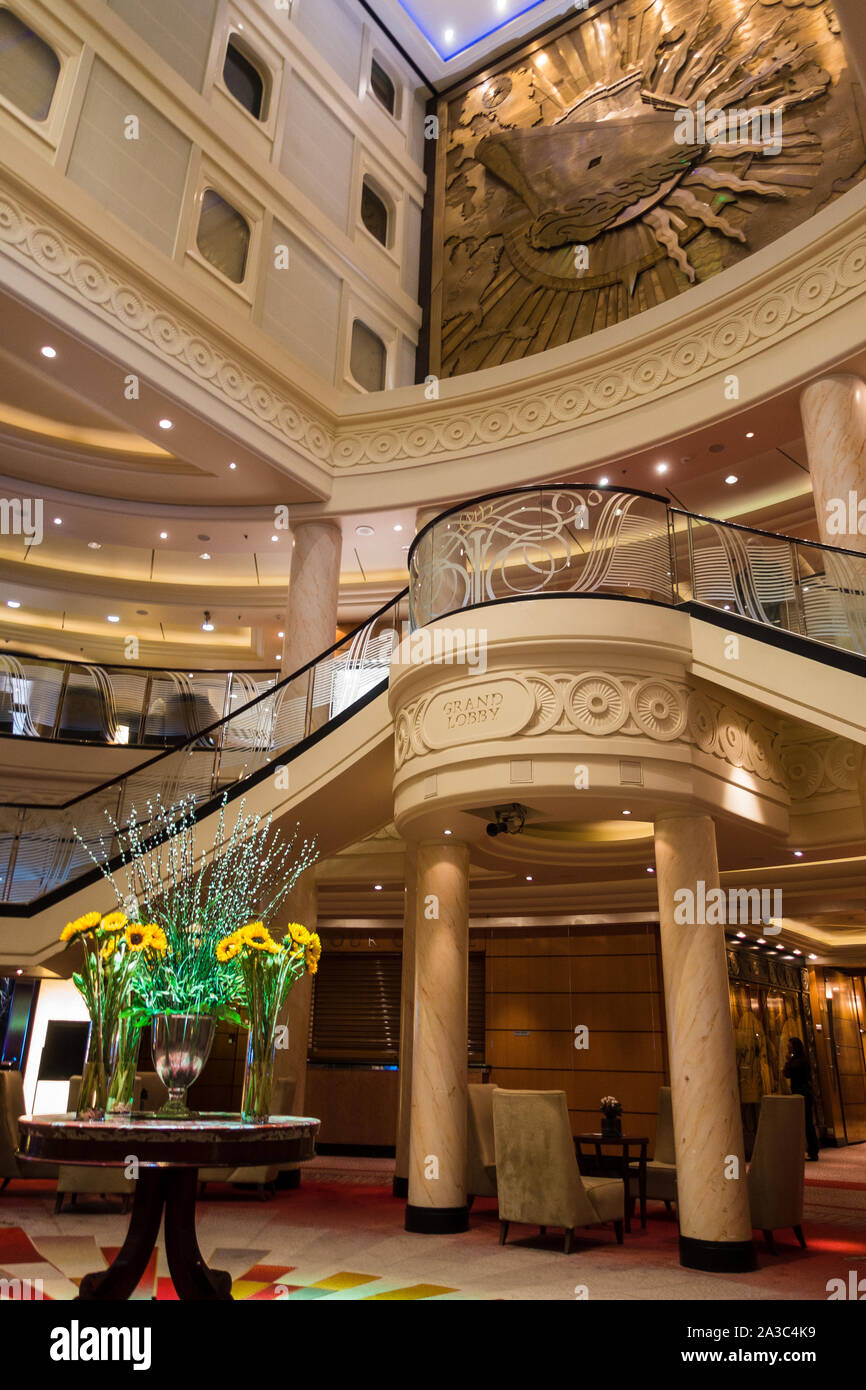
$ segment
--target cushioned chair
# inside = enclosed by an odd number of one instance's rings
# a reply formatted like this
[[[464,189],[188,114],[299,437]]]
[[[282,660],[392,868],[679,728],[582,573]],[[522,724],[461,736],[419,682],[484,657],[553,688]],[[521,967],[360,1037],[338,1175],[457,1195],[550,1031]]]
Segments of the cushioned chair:
[[[765,1095],[761,1101],[757,1132],[748,1177],[752,1227],[762,1230],[769,1252],[776,1253],[772,1231],[785,1227],[792,1228],[802,1248],[807,1248],[802,1228],[804,1192],[805,1102],[801,1095]]]
[[[0,1073],[0,1193],[4,1190],[12,1179],[54,1179],[57,1175],[56,1165],[29,1162],[18,1156],[19,1140],[18,1119],[26,1113],[22,1077],[19,1071],[2,1069]]]
[[[564,1251],[570,1253],[574,1228],[613,1222],[618,1244],[623,1242],[624,1190],[623,1180],[604,1177],[583,1177],[578,1168],[564,1091],[516,1091],[496,1088],[492,1098],[501,1244],[506,1242],[510,1223],[538,1225],[544,1235],[548,1226],[565,1227]]]
[[[79,1196],[97,1195],[102,1197],[117,1195],[123,1198],[123,1210],[127,1211],[135,1188],[135,1182],[125,1177],[123,1168],[117,1167],[99,1167],[87,1165],[61,1165],[58,1174],[55,1213],[62,1212],[65,1197],[69,1196],[74,1207]],[[70,1077],[67,1105],[68,1112],[73,1112],[77,1104],[81,1083],[81,1075]],[[136,1078],[134,1094],[134,1109],[142,1109],[142,1091],[151,1074],[145,1074]],[[167,1092],[154,1073],[152,1078],[160,1088],[163,1098],[167,1098]]]
[[[470,1084],[467,1089],[467,1164],[466,1189],[470,1206],[475,1196],[496,1197],[497,1191],[492,1100],[497,1088],[495,1084],[480,1085]]]
[[[648,1199],[663,1201],[669,1213],[677,1198],[676,1181],[676,1161],[672,1110],[671,1087],[659,1087],[657,1128],[653,1159],[646,1163],[646,1194]],[[630,1189],[632,1194],[636,1194],[639,1162],[635,1161],[629,1164],[631,1174]]]

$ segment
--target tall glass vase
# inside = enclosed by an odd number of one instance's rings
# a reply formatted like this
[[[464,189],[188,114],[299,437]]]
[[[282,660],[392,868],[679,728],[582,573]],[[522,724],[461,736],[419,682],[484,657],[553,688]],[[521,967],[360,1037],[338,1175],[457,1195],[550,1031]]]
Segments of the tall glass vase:
[[[267,1119],[270,1113],[276,1048],[274,1023],[261,1030],[251,1026],[249,1033],[246,1066],[241,1109],[242,1119],[250,1121]]]
[[[132,1020],[121,1018],[115,1031],[112,1049],[112,1069],[106,1108],[107,1115],[120,1115],[131,1114],[134,1108],[134,1090],[141,1035],[141,1026]]]
[[[188,1118],[191,1114],[186,1103],[186,1091],[199,1077],[208,1059],[215,1035],[216,1025],[213,1016],[194,1014],[163,1014],[154,1016],[152,1026],[152,1050],[156,1071],[169,1093],[169,1098],[158,1114],[167,1118]]]
[[[84,1119],[104,1119],[107,1104],[109,1079],[111,1067],[110,1041],[103,1019],[91,1020],[87,1053],[83,1070],[76,1111],[78,1117]]]

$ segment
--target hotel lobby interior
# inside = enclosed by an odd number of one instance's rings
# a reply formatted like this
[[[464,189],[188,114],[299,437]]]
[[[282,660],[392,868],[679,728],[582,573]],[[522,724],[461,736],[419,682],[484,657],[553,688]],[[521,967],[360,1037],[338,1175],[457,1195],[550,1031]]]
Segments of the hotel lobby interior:
[[[111,1301],[115,1323],[173,1301],[574,1301],[663,1303],[705,1326],[815,1323],[818,1304],[866,1299],[866,29],[862,0],[22,0],[0,0],[0,1300],[50,1303],[55,1325]],[[793,1360],[810,1347],[794,1334],[773,1344]]]

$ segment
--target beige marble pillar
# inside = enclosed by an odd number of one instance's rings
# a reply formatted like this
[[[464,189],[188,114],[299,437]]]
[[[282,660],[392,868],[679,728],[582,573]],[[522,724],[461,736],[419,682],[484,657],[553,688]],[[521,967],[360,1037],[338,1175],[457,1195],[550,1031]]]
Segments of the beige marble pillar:
[[[690,917],[700,916],[701,882],[705,893],[719,886],[715,828],[709,815],[659,817],[655,824],[655,847],[675,1139],[681,1264],[690,1268],[720,1271],[743,1271],[755,1268],[723,929],[721,925],[674,920],[688,908],[688,898],[674,896],[682,889],[690,890],[695,910]]]
[[[846,54],[853,73],[858,77],[861,86],[866,94],[866,25],[864,19],[863,0],[834,0],[833,7],[839,22]]]
[[[408,1197],[413,1046],[414,1042],[414,1011],[415,991],[417,888],[417,846],[407,842],[405,856],[405,891],[402,948],[401,1001],[401,1018],[399,1064],[399,1094],[395,1172],[393,1180],[393,1196]]]
[[[468,939],[468,888],[469,850],[463,843],[425,842],[418,847],[415,1017],[410,1132],[409,1195],[404,1228],[412,1232],[448,1234],[468,1229],[465,1181],[466,1153]]]
[[[336,632],[342,545],[342,535],[339,523],[328,519],[316,519],[297,522],[292,531],[294,542],[282,659],[283,676],[291,675],[334,644]]]
[[[859,377],[849,374],[835,374],[820,378],[806,386],[801,394],[801,411],[820,537],[824,543],[866,553],[866,385]]]

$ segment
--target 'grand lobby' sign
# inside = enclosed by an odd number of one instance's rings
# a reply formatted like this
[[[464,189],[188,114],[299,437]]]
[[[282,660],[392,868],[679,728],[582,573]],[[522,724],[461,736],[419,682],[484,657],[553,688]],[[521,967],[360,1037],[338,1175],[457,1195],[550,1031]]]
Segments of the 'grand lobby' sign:
[[[439,693],[432,697],[423,714],[423,741],[431,749],[440,749],[476,741],[513,736],[529,723],[535,707],[531,690],[519,680],[512,677],[500,677],[495,680],[462,685]]]

